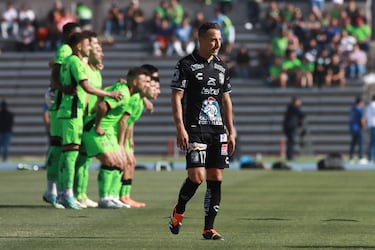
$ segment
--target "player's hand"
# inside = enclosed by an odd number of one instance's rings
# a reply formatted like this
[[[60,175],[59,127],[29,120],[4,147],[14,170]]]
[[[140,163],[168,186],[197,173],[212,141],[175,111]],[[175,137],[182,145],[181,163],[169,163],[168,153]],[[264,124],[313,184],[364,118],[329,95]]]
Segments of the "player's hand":
[[[105,135],[105,130],[99,127],[95,127],[97,128],[95,130],[97,134],[101,136]]]
[[[119,92],[113,91],[114,92],[109,92],[109,97],[113,98],[117,100],[121,100],[122,96],[123,95]]]
[[[235,149],[235,136],[233,135],[229,135],[228,138],[228,155],[232,155],[234,153]]]
[[[176,140],[177,138],[177,147],[182,150],[185,151],[188,149],[189,139],[188,135],[185,129],[181,129],[177,131]]]
[[[149,113],[153,113],[154,109],[154,106],[152,102],[148,101],[144,103],[146,104],[146,109]]]

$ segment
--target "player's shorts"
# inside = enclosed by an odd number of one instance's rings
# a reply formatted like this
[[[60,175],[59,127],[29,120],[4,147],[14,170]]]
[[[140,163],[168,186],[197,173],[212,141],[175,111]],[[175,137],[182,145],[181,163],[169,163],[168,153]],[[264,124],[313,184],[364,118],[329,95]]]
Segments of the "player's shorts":
[[[66,145],[73,144],[80,145],[82,140],[83,125],[83,121],[82,117],[78,117],[80,118],[60,118],[59,121],[61,125],[61,131],[62,145]]]
[[[49,111],[50,115],[50,136],[53,137],[61,137],[61,125],[60,121],[57,117],[57,111]]]
[[[115,152],[119,151],[120,147],[119,148],[118,140],[115,134],[110,132],[108,134],[106,130],[106,134],[102,136],[97,134],[95,130],[95,127],[93,127],[88,131],[84,131],[83,136],[83,144],[87,153],[88,158],[89,157],[94,157],[98,155],[108,153]]]
[[[207,168],[220,168],[220,169],[229,167],[228,146],[227,135],[225,134],[199,133],[201,134],[189,134],[189,148],[186,155],[186,168],[204,167]]]

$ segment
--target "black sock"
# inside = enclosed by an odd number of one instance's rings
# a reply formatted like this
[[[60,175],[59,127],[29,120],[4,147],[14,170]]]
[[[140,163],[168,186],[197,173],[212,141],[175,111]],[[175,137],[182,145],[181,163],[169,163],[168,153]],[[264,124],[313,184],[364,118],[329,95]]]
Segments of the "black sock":
[[[188,177],[183,184],[180,190],[178,198],[178,202],[176,206],[176,211],[178,214],[182,214],[184,213],[187,202],[193,197],[200,184],[192,182]]]
[[[207,179],[207,188],[205,196],[204,204],[205,214],[205,224],[204,229],[206,230],[210,229],[213,229],[213,226],[215,218],[218,212],[220,207],[221,195],[221,181],[208,181]]]

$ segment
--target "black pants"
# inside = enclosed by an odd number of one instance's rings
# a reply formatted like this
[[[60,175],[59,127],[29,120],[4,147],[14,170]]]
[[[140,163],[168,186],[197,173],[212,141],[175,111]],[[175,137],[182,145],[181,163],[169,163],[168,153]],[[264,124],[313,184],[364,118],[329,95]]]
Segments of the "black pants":
[[[293,160],[294,158],[294,147],[296,140],[296,129],[289,129],[284,131],[287,139],[286,146],[286,152],[287,160]]]

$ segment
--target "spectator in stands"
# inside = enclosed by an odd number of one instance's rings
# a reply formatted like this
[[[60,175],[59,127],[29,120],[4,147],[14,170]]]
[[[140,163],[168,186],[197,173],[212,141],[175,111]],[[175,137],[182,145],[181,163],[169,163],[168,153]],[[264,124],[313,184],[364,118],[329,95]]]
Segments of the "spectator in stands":
[[[27,20],[35,27],[37,26],[37,22],[35,13],[33,9],[31,9],[28,3],[23,3],[21,9],[19,10],[18,19],[19,24],[23,23],[22,22]]]
[[[353,47],[353,51],[349,54],[349,77],[353,79],[354,78],[365,76],[366,72],[367,58],[367,54],[362,50],[361,50],[359,45],[355,44]]]
[[[167,12],[167,17],[169,20],[172,27],[176,27],[181,24],[182,20],[184,16],[184,9],[182,5],[181,4],[180,5],[178,0],[169,0],[169,4]]]
[[[330,11],[330,16],[334,19],[339,19],[341,14],[341,12],[344,8],[343,9],[343,4],[344,0],[333,0],[333,6],[330,10],[329,13]]]
[[[248,22],[245,23],[245,28],[249,30],[250,30],[254,27],[259,27],[260,7],[260,3],[264,0],[247,0],[247,16]]]
[[[233,1],[231,0],[218,0],[219,8],[220,9],[222,13],[226,15],[227,14],[232,10],[233,6]]]
[[[356,21],[355,25],[352,25],[348,27],[348,32],[353,35],[356,39],[358,44],[359,44],[360,48],[366,52],[370,51],[369,50],[369,44],[371,37],[371,28],[368,24],[364,23],[364,22],[363,18],[360,17],[356,19]]]
[[[331,85],[333,84],[338,85],[342,88],[345,84],[345,70],[340,60],[340,56],[337,54],[333,54],[331,57],[331,62],[328,66],[326,72],[326,78],[325,82],[327,87],[333,86]]]
[[[156,14],[161,18],[159,19],[167,18],[168,9],[169,5],[167,0],[162,0],[159,5],[155,8],[154,13],[155,14]]]
[[[230,18],[226,15],[222,13],[220,9],[216,8],[214,12],[214,16],[211,20],[211,22],[215,22],[219,24],[221,30],[222,38],[222,51],[227,54],[229,55],[231,52],[234,46],[235,38],[235,29]]]
[[[116,34],[120,34],[124,32],[125,26],[124,14],[121,10],[119,5],[117,2],[113,2],[111,6],[104,21],[104,34],[106,37],[110,37],[112,35]]]
[[[357,151],[359,163],[365,163],[367,160],[363,158],[363,130],[366,126],[366,122],[364,114],[364,108],[365,104],[363,100],[359,97],[356,97],[355,102],[351,109],[349,117],[349,127],[351,135],[351,138],[349,154],[349,160],[352,164],[353,162],[353,158],[355,150],[356,146],[357,147]]]
[[[250,58],[249,53],[247,47],[243,46],[241,46],[236,55],[236,60],[235,58],[236,65],[235,70],[236,68],[236,76],[243,79],[247,79],[249,76],[249,68]]]
[[[190,18],[185,16],[182,22],[175,30],[175,34],[176,38],[174,41],[173,45],[174,49],[177,53],[180,56],[184,56],[188,54],[191,54],[195,48],[195,40],[191,24],[190,23]]]
[[[299,86],[300,74],[301,61],[297,56],[296,51],[291,50],[287,52],[287,57],[282,63],[282,70],[281,77],[283,78],[287,78],[287,83],[295,86]],[[286,86],[281,86],[284,87]]]
[[[300,68],[300,77],[299,82],[301,87],[304,88],[308,88],[313,86],[313,74],[315,66],[313,61],[309,61],[305,54],[302,58],[302,62]]]
[[[367,158],[370,163],[370,164],[374,164],[375,158],[375,95],[373,95],[371,101],[366,108],[365,112],[365,116],[368,130],[369,130],[369,135],[368,154],[368,158]]]
[[[77,18],[76,16],[77,21],[83,30],[92,30],[92,24],[93,12],[91,8],[85,4],[81,2],[80,2],[77,4],[76,13]]]
[[[34,51],[35,49],[35,28],[30,20],[26,19],[20,23],[19,31],[17,35],[16,36],[16,47],[17,51]]]
[[[152,38],[153,40],[153,52],[155,56],[160,56],[163,54],[171,55],[173,52],[173,44],[171,44],[172,36],[174,35],[173,33],[174,31],[167,18],[161,19],[161,23],[159,27],[157,27],[156,31]]]
[[[126,31],[125,33],[127,38],[129,39],[133,38],[137,39],[141,38],[139,37],[143,30],[143,25],[145,21],[145,18],[144,13],[140,6],[139,0],[132,0],[130,4],[126,9],[124,12],[125,14],[125,27]]]
[[[267,34],[272,34],[278,28],[281,23],[281,13],[278,5],[276,1],[273,0],[268,3],[268,7],[266,11],[266,15],[264,21],[263,20],[263,25],[264,29]]]
[[[8,155],[9,149],[8,151],[11,142],[13,125],[14,123],[14,114],[8,110],[6,101],[2,100],[1,104],[0,115],[0,150],[2,153],[2,159],[5,163],[8,159]]]
[[[201,10],[199,10],[195,12],[194,19],[192,22],[192,30],[193,36],[195,39],[195,44],[197,47],[198,39],[198,30],[200,26],[206,22],[206,19],[203,11]]]
[[[340,47],[344,57],[347,57],[353,50],[354,45],[357,43],[356,38],[353,36],[348,34],[348,31],[345,29],[344,28],[341,32]]]
[[[59,47],[61,40],[61,34],[58,29],[58,24],[60,21],[64,11],[65,10],[61,0],[56,0],[53,5],[53,7],[49,11],[47,15],[46,22],[47,27],[48,31],[47,41],[49,49],[54,50],[55,50]]]
[[[311,0],[311,10],[314,15],[320,18],[325,8],[325,0]]]
[[[286,2],[283,9],[281,10],[281,14],[282,22],[286,24],[286,25],[290,27],[291,24],[294,19],[294,15],[296,11],[296,9],[293,3],[287,2]]]
[[[1,28],[2,36],[5,40],[9,37],[9,33],[14,36],[18,33],[18,13],[13,3],[13,2],[10,1],[6,3],[6,10],[2,13],[1,18]]]
[[[315,69],[313,78],[314,78],[315,83],[318,87],[322,87],[324,84],[326,80],[327,70],[328,66],[331,62],[331,59],[329,55],[328,50],[324,49],[322,50],[321,50],[315,62]]]
[[[286,88],[287,86],[287,76],[286,74],[282,74],[282,59],[278,57],[275,57],[272,64],[270,65],[268,75],[267,82],[272,86],[279,86],[282,88]]]
[[[302,110],[302,100],[298,97],[292,97],[290,104],[288,104],[286,112],[284,113],[283,126],[283,131],[285,135],[287,140],[286,151],[287,160],[289,161],[294,159],[296,138],[298,129],[302,127],[304,119],[305,119],[305,114]]]
[[[285,57],[286,52],[288,47],[288,31],[285,29],[283,29],[279,31],[279,34],[272,39],[272,53],[277,57],[281,57],[281,58]]]
[[[63,28],[64,25],[68,23],[72,23],[77,21],[76,20],[75,17],[71,14],[69,10],[65,9],[61,12],[61,16],[57,24],[57,28],[59,33],[59,36],[62,36]]]
[[[304,49],[305,55],[308,59],[308,60],[312,62],[316,62],[316,60],[318,56],[319,52],[319,48],[318,48],[316,39],[314,38],[310,38],[310,39],[307,46],[305,46],[305,51]]]

